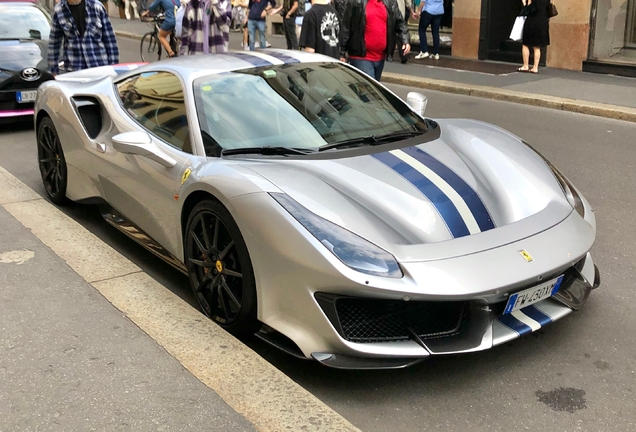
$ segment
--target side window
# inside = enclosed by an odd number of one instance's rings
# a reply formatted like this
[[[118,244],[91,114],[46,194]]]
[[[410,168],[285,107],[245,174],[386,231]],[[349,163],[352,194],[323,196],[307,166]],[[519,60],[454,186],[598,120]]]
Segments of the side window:
[[[118,91],[124,108],[131,117],[151,133],[185,152],[192,153],[190,142],[183,88],[179,79],[173,74],[166,72],[146,72],[117,84]]]

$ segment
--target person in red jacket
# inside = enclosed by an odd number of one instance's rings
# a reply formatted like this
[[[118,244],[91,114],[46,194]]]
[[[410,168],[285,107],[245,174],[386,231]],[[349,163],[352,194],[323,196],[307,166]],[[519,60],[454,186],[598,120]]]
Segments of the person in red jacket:
[[[410,51],[408,27],[404,18],[398,7],[397,0],[348,0],[345,4],[340,33],[341,57],[349,56],[351,65],[359,69],[379,81],[380,80],[389,48],[395,47],[396,37],[405,57]]]

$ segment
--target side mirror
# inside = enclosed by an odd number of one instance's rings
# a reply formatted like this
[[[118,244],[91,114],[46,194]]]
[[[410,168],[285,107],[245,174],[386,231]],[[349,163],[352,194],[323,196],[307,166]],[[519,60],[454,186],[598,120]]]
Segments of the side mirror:
[[[134,131],[116,135],[112,139],[114,149],[122,153],[142,156],[154,161],[168,168],[172,167],[176,165],[176,161],[168,155],[163,152],[153,141],[148,133],[141,131]]]
[[[418,92],[409,92],[407,95],[407,104],[417,113],[422,116],[424,115],[427,106],[428,100],[426,96]]]

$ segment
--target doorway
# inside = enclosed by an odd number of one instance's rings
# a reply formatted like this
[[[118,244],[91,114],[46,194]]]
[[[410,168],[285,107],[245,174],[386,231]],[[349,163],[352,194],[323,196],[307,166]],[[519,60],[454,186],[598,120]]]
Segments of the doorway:
[[[521,11],[522,7],[522,0],[482,0],[479,51],[478,56],[480,60],[490,60],[515,63],[519,64],[522,63],[522,56],[521,52],[522,46],[521,42],[516,42],[509,39],[510,31],[511,31],[515,20]],[[546,50],[542,47],[541,54],[540,66],[545,66],[546,62]],[[531,54],[530,63],[532,63],[532,49]]]
[[[626,37],[625,46],[633,49],[636,48],[636,0],[629,1],[628,9],[628,13],[626,29]]]

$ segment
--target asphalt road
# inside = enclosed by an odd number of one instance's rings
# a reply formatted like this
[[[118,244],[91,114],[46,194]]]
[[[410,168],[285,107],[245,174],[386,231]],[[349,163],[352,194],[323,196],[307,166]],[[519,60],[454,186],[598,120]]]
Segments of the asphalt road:
[[[487,352],[434,359],[405,370],[361,372],[332,370],[313,363],[294,359],[256,341],[249,342],[250,347],[364,431],[468,430],[473,431],[552,430],[628,431],[636,429],[636,314],[633,277],[636,272],[636,261],[632,249],[636,233],[632,215],[636,213],[636,169],[635,124],[508,103],[428,91],[429,102],[427,115],[434,118],[467,117],[498,124],[527,140],[561,169],[580,189],[595,208],[598,225],[598,238],[593,250],[595,261],[601,270],[602,284],[583,310],[533,334]],[[95,208],[76,205],[65,211],[180,296],[191,301],[187,279],[158,260],[104,223]],[[36,162],[34,133],[30,125],[0,126],[0,165],[43,195]],[[120,43],[123,61],[137,61],[138,42],[125,40]],[[403,99],[410,88],[390,86]]]

